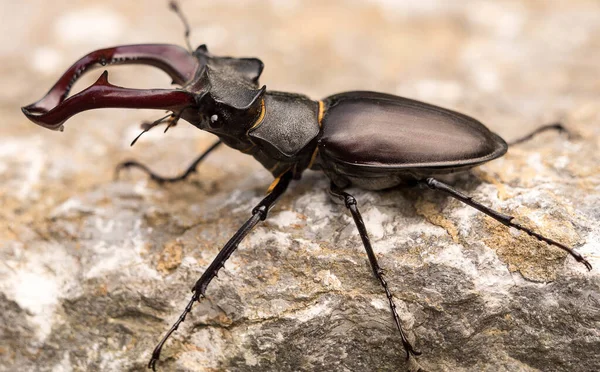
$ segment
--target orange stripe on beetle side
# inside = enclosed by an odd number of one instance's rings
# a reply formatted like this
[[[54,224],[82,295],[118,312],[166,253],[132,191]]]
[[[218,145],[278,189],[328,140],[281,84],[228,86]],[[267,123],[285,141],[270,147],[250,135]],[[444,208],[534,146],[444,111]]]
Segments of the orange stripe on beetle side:
[[[259,126],[262,122],[265,116],[266,111],[264,99],[262,99],[261,102],[261,112],[258,119],[256,121],[248,130],[247,133],[253,129],[254,129]]]
[[[317,116],[319,127],[322,128],[322,122],[324,115],[325,108],[324,106],[324,102],[322,101],[318,101],[318,118]],[[309,163],[307,167],[309,169],[311,168],[317,156],[318,151],[318,147],[316,147],[312,155]]]
[[[322,126],[322,121],[324,114],[325,109],[324,106],[324,102],[322,101],[318,101],[319,108],[318,113],[318,123],[321,128]]]

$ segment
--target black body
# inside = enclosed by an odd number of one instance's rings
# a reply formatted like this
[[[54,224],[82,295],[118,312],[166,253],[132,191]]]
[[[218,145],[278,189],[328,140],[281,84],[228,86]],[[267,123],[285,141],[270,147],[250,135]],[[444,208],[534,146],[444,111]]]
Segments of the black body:
[[[163,69],[179,81],[185,76],[190,77],[180,90],[137,90],[117,87],[109,83],[107,72],[91,87],[69,98],[65,98],[74,80],[94,65],[88,55],[75,64],[45,97],[36,103],[23,108],[23,112],[33,121],[49,129],[60,130],[68,118],[80,111],[104,107],[154,107],[174,110],[174,120],[182,118],[199,128],[217,135],[224,144],[253,156],[277,178],[290,169],[297,179],[306,168],[321,170],[339,187],[353,185],[374,190],[396,186],[404,181],[419,179],[423,176],[464,170],[501,156],[508,150],[506,143],[477,120],[462,114],[425,103],[387,94],[361,91],[340,93],[316,102],[301,94],[267,91],[265,86],[259,87],[258,80],[263,69],[263,63],[255,58],[214,57],[203,44],[185,61],[179,46],[142,45],[111,48],[92,53],[94,58],[122,63],[138,61],[132,51],[141,50],[146,61],[150,50],[157,50],[155,66]],[[175,57],[171,67],[165,67],[165,49]],[[128,55],[121,58],[107,58],[106,51]]]
[[[170,178],[155,175],[146,166],[135,161],[124,162],[117,168],[140,167],[158,182],[174,182],[183,180],[194,172],[203,159],[222,143],[255,157],[275,178],[266,196],[252,211],[252,215],[222,249],[192,289],[192,298],[179,318],[155,348],[148,366],[154,369],[166,341],[184,320],[195,302],[204,298],[207,287],[244,237],[261,221],[267,218],[269,210],[286,190],[292,179],[299,179],[306,169],[322,170],[331,181],[330,195],[344,203],[354,220],[374,274],[384,290],[407,357],[421,354],[414,349],[402,327],[393,298],[373,250],[356,201],[353,196],[342,190],[351,185],[373,190],[380,190],[404,183],[422,186],[445,193],[477,209],[505,225],[525,232],[533,237],[562,249],[591,270],[589,262],[573,249],[539,234],[513,221],[513,217],[490,209],[435,178],[439,174],[462,171],[502,156],[508,149],[507,143],[476,120],[465,115],[429,104],[387,94],[360,91],[337,94],[316,102],[303,95],[269,91],[257,84],[264,64],[256,58],[234,58],[213,56],[203,44],[193,52],[174,45],[148,44],[115,47],[92,52],[75,63],[40,101],[22,108],[24,114],[35,123],[53,130],[62,130],[64,121],[78,112],[101,107],[148,108],[173,111],[169,115],[143,127],[143,133],[161,123],[168,123],[167,129],[182,118],[199,128],[215,134],[220,139],[196,159],[182,175]],[[94,66],[111,63],[148,64],[161,69],[171,76],[178,89],[129,89],[110,84],[106,72],[89,88],[67,99],[70,88],[79,76]],[[189,29],[175,3],[171,3],[172,7],[184,20],[187,36]],[[536,131],[563,128],[554,124]]]

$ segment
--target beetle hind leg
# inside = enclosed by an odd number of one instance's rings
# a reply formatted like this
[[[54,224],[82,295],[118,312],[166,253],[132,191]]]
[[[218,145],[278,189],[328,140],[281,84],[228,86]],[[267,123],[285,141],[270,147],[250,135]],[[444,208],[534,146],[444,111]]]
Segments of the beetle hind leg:
[[[118,179],[121,170],[131,168],[138,168],[144,172],[154,181],[160,184],[167,183],[172,183],[182,181],[188,178],[192,174],[197,172],[197,168],[204,159],[223,142],[219,140],[212,145],[204,152],[195,159],[187,168],[184,172],[177,176],[171,177],[167,177],[159,175],[150,169],[149,167],[142,163],[134,160],[125,161],[117,165],[115,172],[115,179]]]
[[[394,302],[392,294],[384,277],[384,271],[379,265],[378,261],[372,248],[364,222],[358,209],[356,199],[351,195],[338,188],[334,183],[331,183],[329,192],[333,196],[343,201],[346,207],[350,211],[366,251],[373,273],[380,283],[384,290],[389,303],[389,306],[393,316],[396,327],[399,331],[404,349],[405,349],[407,360],[410,358],[410,355],[417,356],[422,353],[414,349],[407,337],[402,327],[400,319],[397,312],[397,308]]]
[[[472,198],[461,193],[449,185],[431,177],[419,182],[422,184],[433,190],[440,191],[447,194],[456,199],[480,211],[506,226],[514,228],[524,232],[533,237],[550,245],[555,246],[567,252],[577,261],[583,264],[590,271],[592,268],[591,264],[579,253],[571,248],[533,231],[513,221],[514,217],[500,213],[473,200]]]
[[[507,144],[510,146],[523,143],[533,139],[533,137],[540,133],[551,130],[556,131],[560,133],[566,133],[570,138],[571,134],[561,122],[557,122],[555,123],[547,124],[539,127],[530,133],[512,141]]]

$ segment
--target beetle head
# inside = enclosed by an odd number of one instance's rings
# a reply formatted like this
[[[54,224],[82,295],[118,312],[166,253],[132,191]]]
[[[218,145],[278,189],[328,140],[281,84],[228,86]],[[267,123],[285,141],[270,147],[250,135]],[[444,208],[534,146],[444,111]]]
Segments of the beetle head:
[[[211,55],[203,44],[193,54],[178,46],[161,44],[146,44],[114,47],[95,51],[83,57],[67,70],[58,81],[42,99],[22,108],[23,113],[32,121],[48,129],[58,130],[63,128],[62,124],[70,117],[82,111],[106,107],[156,109],[170,111],[201,128],[209,130],[216,129],[202,123],[200,114],[207,112],[208,108],[200,108],[201,98],[209,91],[216,104],[210,110],[219,110],[215,115],[229,123],[241,123],[253,114],[253,97],[257,94],[258,80],[263,68],[262,62],[254,58],[241,58],[219,57]],[[93,85],[75,95],[68,97],[71,87],[83,73],[99,65],[104,66],[108,64],[145,64],[159,68],[171,76],[174,84],[182,85],[182,89],[132,89],[116,86],[109,83],[106,70]],[[209,71],[213,71],[213,78],[209,79]],[[208,101],[204,101],[204,107],[208,107]],[[212,117],[216,113],[211,113],[208,118]]]
[[[257,87],[259,78],[264,68],[264,64],[260,59],[254,58],[243,58],[223,57],[215,56],[208,52],[206,45],[202,43],[193,54],[198,60],[202,66],[209,66],[215,70],[219,70],[222,75],[234,76],[245,81],[252,86]]]
[[[188,121],[197,127],[222,137],[231,137],[240,138],[254,124],[264,108],[262,100],[266,91],[266,86],[256,90],[238,75],[226,75],[221,68],[217,69],[207,65],[196,83],[202,89],[196,96],[196,104],[194,108],[197,112],[196,121],[188,116]]]

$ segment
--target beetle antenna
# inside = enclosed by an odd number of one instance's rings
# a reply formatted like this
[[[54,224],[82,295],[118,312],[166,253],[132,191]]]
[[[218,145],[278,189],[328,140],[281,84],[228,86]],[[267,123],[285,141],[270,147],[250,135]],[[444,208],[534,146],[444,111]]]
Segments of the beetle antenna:
[[[167,126],[165,129],[163,133],[166,133],[169,128],[176,126],[179,120],[187,109],[191,108],[193,106],[187,106],[182,109],[178,112],[177,113],[173,112],[172,116],[167,120],[168,122]]]
[[[169,114],[151,123],[145,122],[141,124],[142,132],[131,142],[130,146],[133,146],[143,134],[147,132],[154,127],[162,123],[168,118],[172,116],[172,114]]]
[[[174,126],[177,125],[178,121],[180,118],[181,113],[180,113],[176,115],[172,115],[168,120],[168,124],[163,133],[166,133],[168,130],[169,129]]]
[[[169,5],[170,9],[176,13],[183,23],[184,24],[185,32],[185,38],[187,47],[190,53],[193,53],[193,49],[190,40],[190,27],[188,22],[185,16],[181,10],[179,6],[177,1],[173,0],[170,0]]]

